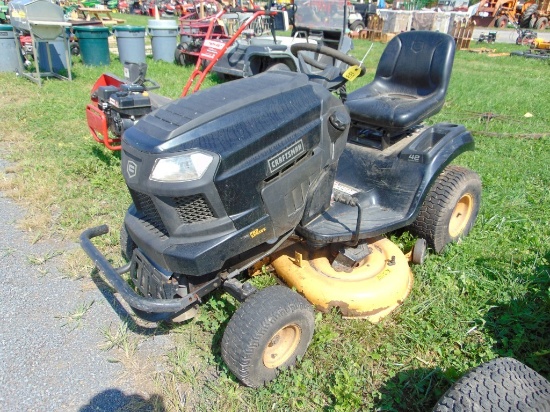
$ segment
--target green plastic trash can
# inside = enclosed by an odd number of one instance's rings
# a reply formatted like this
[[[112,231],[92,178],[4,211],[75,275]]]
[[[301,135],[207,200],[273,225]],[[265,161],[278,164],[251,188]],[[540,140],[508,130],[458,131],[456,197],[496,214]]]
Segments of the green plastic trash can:
[[[78,38],[83,64],[93,66],[110,65],[110,60],[108,38],[110,34],[108,27],[96,26],[77,26],[79,27],[74,27],[75,35]]]
[[[174,54],[177,44],[178,26],[176,20],[149,20],[148,25],[149,34],[151,37],[151,43],[154,60],[159,60],[166,61],[171,63],[174,62]]]
[[[145,63],[145,27],[137,26],[114,26],[113,31],[117,42],[117,46],[119,54],[119,58],[122,63]]]
[[[17,72],[19,65],[18,58],[19,58],[16,47],[16,42],[14,33],[11,25],[4,24],[0,24],[0,56],[2,56],[0,59],[0,72]]]

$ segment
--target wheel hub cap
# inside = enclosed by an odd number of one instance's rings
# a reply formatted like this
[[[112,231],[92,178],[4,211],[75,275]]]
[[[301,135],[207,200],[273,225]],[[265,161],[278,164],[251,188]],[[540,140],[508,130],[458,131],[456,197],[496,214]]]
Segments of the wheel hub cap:
[[[458,236],[462,233],[470,219],[472,213],[474,201],[472,195],[468,194],[464,194],[457,203],[453,211],[449,225],[449,232],[450,236],[454,238]]]
[[[264,351],[263,360],[264,365],[268,368],[277,368],[286,362],[292,355],[295,351],[300,341],[301,333],[301,329],[296,325],[286,325],[275,333],[271,338]]]

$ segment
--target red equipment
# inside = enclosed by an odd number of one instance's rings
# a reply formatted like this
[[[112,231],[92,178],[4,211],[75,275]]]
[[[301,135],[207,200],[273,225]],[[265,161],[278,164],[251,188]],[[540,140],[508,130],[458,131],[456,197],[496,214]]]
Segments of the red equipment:
[[[21,45],[21,50],[24,54],[25,60],[27,64],[28,58],[33,56],[33,48],[32,37],[29,35],[22,35],[18,37]]]
[[[159,10],[161,16],[166,15],[170,16],[174,16],[176,13],[176,4],[173,4],[167,1],[163,1],[158,7],[158,11]],[[151,5],[150,8],[149,14],[151,15]],[[152,8],[154,9],[154,5]]]
[[[142,4],[140,0],[132,0],[134,1],[130,2],[129,9],[130,14],[147,15],[149,15],[149,11],[146,5]]]
[[[129,4],[127,0],[119,0],[118,7],[118,11],[121,13],[129,13]]]
[[[121,138],[124,131],[135,124],[141,117],[158,107],[167,103],[170,99],[150,93],[149,90],[160,87],[157,83],[145,78],[147,68],[146,64],[126,63],[124,68],[126,80],[124,80],[112,74],[102,74],[92,87],[91,98],[92,102],[86,106],[87,123],[94,140],[103,144],[110,150],[121,150]],[[144,86],[147,82],[151,83],[148,87]]]
[[[160,87],[152,81],[153,87],[148,88],[144,87],[146,68],[131,63],[132,69],[140,69],[133,75],[124,74],[132,80],[130,81],[121,79],[113,74],[102,74],[92,87],[91,98],[92,102],[86,106],[87,123],[94,140],[105,145],[109,150],[121,150],[121,138],[124,131],[135,124],[140,117],[168,102],[169,99],[148,92],[148,89]],[[197,60],[195,69],[189,78],[182,92],[182,97],[186,95],[194,84],[192,92],[198,91],[206,76],[219,59],[250,24],[259,17],[273,15],[277,12],[257,11],[243,23],[231,38],[222,38],[213,33],[214,27],[224,10],[220,10],[215,17],[210,19],[206,33],[204,34],[202,47],[197,55]],[[125,71],[131,69],[125,67]]]
[[[220,9],[215,14],[203,18],[199,18],[199,12],[195,7],[195,10],[180,17],[180,43],[177,47],[175,53],[175,58],[176,62],[182,65],[191,64],[195,64],[205,39],[229,39],[230,37],[225,29],[219,22],[221,16],[225,13],[224,9]],[[213,23],[213,30],[209,33],[210,23]]]
[[[251,23],[261,16],[274,16],[278,12],[267,12],[262,10],[256,12],[245,21],[233,35],[228,39],[216,38],[213,33],[217,18],[210,21],[196,64],[195,69],[189,78],[184,88],[181,97],[186,96],[198,76],[198,80],[191,92],[196,92],[202,84],[206,76],[219,59]],[[206,66],[203,65],[203,60]]]
[[[92,89],[91,96],[92,103],[88,104],[86,107],[86,116],[89,129],[94,139],[103,144],[110,150],[120,150],[121,148],[120,144],[121,138],[120,136],[114,138],[110,137],[107,118],[104,112],[98,108],[98,98],[96,93],[100,86],[113,86],[118,88],[125,82],[112,74],[103,74],[95,83]]]

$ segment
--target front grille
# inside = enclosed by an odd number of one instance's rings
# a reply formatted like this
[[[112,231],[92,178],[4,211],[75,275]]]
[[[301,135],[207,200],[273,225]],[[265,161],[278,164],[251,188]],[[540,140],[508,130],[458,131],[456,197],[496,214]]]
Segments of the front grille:
[[[130,189],[130,193],[137,209],[143,216],[143,220],[151,229],[155,229],[159,231],[163,236],[168,236],[168,232],[151,198],[147,195]]]
[[[208,221],[217,218],[203,194],[191,195],[193,196],[177,197],[172,199],[175,210],[181,223],[188,224]],[[137,209],[140,213],[142,222],[153,231],[158,231],[160,236],[168,236],[168,232],[154,203],[151,197],[146,194],[130,189],[130,193]]]
[[[210,206],[202,194],[197,195],[174,198],[177,213],[182,223],[188,224],[207,221],[216,218]]]

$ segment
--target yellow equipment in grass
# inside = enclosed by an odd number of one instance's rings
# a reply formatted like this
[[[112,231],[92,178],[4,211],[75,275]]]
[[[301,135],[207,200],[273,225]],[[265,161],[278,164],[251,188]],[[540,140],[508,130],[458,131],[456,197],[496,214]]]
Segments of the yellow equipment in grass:
[[[271,262],[279,277],[306,297],[319,311],[326,312],[332,308],[338,308],[345,318],[363,318],[375,323],[399,306],[409,294],[412,288],[413,278],[409,265],[409,260],[394,243],[384,237],[366,246],[371,252],[349,271],[337,271],[331,263],[334,258],[334,251],[327,247],[311,252],[297,242],[279,251]]]
[[[544,50],[550,50],[550,41],[545,40],[541,38],[536,38],[532,44],[531,48],[533,49]]]

